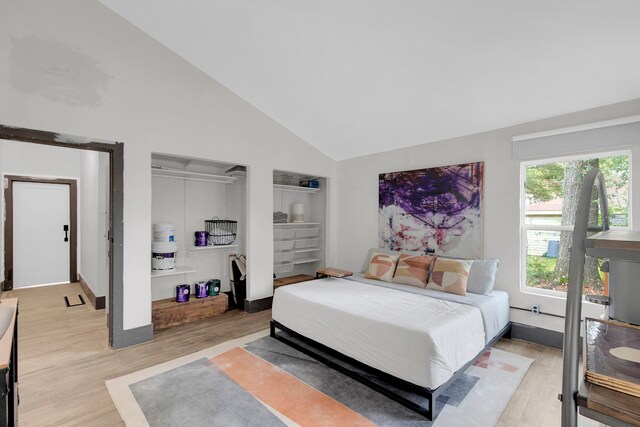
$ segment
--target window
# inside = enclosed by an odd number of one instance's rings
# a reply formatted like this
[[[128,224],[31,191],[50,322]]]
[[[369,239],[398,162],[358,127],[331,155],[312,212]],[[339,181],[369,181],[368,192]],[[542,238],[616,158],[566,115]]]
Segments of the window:
[[[523,290],[559,295],[563,295],[567,289],[570,252],[574,220],[582,181],[587,172],[597,166],[603,173],[607,188],[611,228],[628,227],[630,220],[629,212],[630,200],[629,186],[630,156],[628,152],[608,155],[570,158],[523,163],[522,222]],[[584,276],[584,294],[607,295],[607,279],[600,269],[601,260],[595,258],[587,257]],[[595,206],[590,222],[595,225],[600,219],[598,213],[599,206]]]

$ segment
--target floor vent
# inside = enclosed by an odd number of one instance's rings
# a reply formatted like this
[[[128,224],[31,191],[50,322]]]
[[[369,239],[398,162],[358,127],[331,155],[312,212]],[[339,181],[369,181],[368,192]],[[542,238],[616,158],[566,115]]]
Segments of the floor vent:
[[[76,304],[70,304],[69,299],[67,296],[64,296],[66,307],[73,307],[78,306],[85,305],[85,302],[81,295],[77,294],[79,295],[77,295],[80,302]]]

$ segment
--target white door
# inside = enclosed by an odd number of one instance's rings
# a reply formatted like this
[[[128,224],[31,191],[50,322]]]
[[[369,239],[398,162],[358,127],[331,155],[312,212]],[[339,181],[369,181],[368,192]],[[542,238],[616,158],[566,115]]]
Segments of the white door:
[[[13,287],[18,288],[36,285],[70,282],[70,230],[66,234],[69,239],[65,242],[65,235],[64,226],[70,226],[70,202],[69,185],[23,182],[13,182]]]

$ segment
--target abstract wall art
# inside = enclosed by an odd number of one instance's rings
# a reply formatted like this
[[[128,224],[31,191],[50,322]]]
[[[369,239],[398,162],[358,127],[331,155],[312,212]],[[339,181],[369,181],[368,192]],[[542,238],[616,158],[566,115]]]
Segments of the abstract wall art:
[[[483,227],[482,218],[484,162],[471,163],[381,174],[379,176],[379,247],[384,247],[394,250],[408,250],[417,251],[434,250],[436,254],[479,259],[482,255],[482,237]]]

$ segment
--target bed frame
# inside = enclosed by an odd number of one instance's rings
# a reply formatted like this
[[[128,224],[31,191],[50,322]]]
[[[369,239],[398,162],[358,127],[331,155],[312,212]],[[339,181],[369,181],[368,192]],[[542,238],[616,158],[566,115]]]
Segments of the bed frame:
[[[463,366],[445,383],[435,389],[421,387],[364,364],[324,345],[303,336],[272,319],[270,323],[270,336],[338,371],[418,413],[424,416],[432,422],[437,415],[434,404],[437,398],[445,389],[459,378],[467,368],[477,360],[494,344],[502,337],[511,339],[511,321],[506,325],[474,358]],[[425,405],[421,405],[400,394],[395,390],[400,390],[406,393],[410,393],[424,398]],[[306,345],[293,341],[280,334],[276,334],[276,328],[298,339]]]

